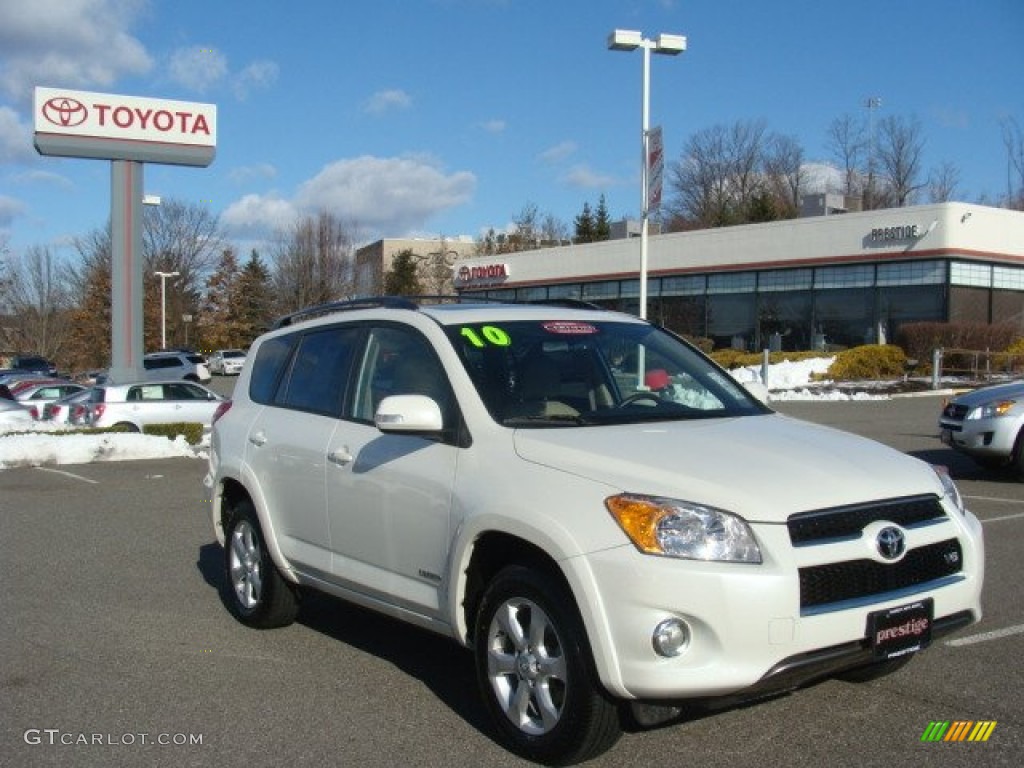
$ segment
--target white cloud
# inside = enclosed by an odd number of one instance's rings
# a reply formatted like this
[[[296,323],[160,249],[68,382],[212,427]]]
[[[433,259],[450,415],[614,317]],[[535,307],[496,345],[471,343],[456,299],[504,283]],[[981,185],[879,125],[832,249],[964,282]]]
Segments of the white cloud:
[[[41,170],[32,170],[27,172],[19,174],[13,177],[19,183],[39,184],[66,189],[71,189],[74,185],[68,177],[54,172]]]
[[[573,167],[566,173],[562,176],[562,180],[571,186],[581,188],[605,188],[615,185],[619,182],[615,177],[595,171],[585,164],[580,164]]]
[[[184,47],[173,52],[170,59],[168,73],[172,81],[199,93],[204,93],[215,87],[227,78],[229,73],[226,56],[214,48],[198,46]]]
[[[482,122],[479,126],[486,132],[496,134],[503,133],[507,127],[506,121],[499,119],[493,119]]]
[[[32,132],[28,124],[22,123],[17,112],[8,107],[0,106],[0,162],[27,161],[37,156],[33,147]]]
[[[475,191],[476,179],[472,173],[464,171],[446,174],[430,159],[410,156],[386,158],[364,156],[333,163],[302,185],[296,197],[296,206],[303,211],[327,210],[361,228],[384,236],[397,237],[420,228],[433,215],[466,203]]]
[[[370,156],[334,161],[301,185],[290,201],[275,193],[246,195],[226,208],[219,218],[230,236],[241,238],[270,238],[292,226],[298,217],[326,211],[357,228],[361,234],[371,237],[400,237],[416,231],[426,231],[429,219],[439,213],[466,203],[475,191],[476,177],[467,171],[445,173],[432,159],[416,156],[383,158]]]
[[[263,239],[272,237],[276,232],[284,231],[293,224],[297,217],[296,209],[292,203],[273,194],[264,195],[248,194],[226,208],[220,215],[220,220],[229,235],[241,238]]]
[[[0,1],[0,48],[3,65],[0,69],[0,90],[18,101],[27,101],[35,85],[48,85],[70,87],[108,86],[123,76],[143,74],[151,69],[153,63],[143,44],[128,32],[145,4],[139,0],[35,0],[28,2]]]
[[[276,63],[268,60],[259,60],[249,64],[233,77],[233,89],[237,98],[241,100],[246,99],[249,93],[254,90],[271,86],[276,82],[280,70]]]
[[[253,165],[241,166],[233,169],[228,172],[228,179],[234,183],[244,184],[259,180],[264,180],[276,178],[277,174],[277,170],[275,166],[269,163],[261,163]]]
[[[539,158],[546,163],[555,164],[565,160],[577,151],[578,147],[576,143],[571,141],[563,141],[547,149],[540,153]]]
[[[405,91],[398,89],[390,89],[388,90],[378,91],[371,96],[364,105],[364,111],[371,114],[382,114],[389,111],[409,108],[412,103],[412,99]]]
[[[812,162],[803,164],[801,169],[805,179],[805,192],[834,192],[842,189],[844,184],[843,172],[829,163],[819,163]]]
[[[18,216],[24,213],[26,209],[24,204],[16,199],[2,195],[0,195],[0,226],[7,227]]]

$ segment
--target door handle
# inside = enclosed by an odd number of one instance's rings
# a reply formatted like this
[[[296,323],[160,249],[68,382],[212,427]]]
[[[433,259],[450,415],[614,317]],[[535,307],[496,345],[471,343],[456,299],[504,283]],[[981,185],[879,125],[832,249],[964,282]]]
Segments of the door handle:
[[[353,461],[353,457],[349,452],[347,447],[343,447],[329,452],[327,457],[330,462],[343,466],[347,465]]]

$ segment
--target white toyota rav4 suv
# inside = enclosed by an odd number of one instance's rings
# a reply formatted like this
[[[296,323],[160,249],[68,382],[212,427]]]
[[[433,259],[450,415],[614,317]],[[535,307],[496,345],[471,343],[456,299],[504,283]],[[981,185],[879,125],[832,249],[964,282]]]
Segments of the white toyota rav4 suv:
[[[522,757],[564,765],[592,758],[616,742],[623,713],[644,726],[673,718],[685,700],[753,698],[833,676],[862,681],[893,671],[939,636],[979,621],[984,558],[982,530],[945,472],[870,440],[778,415],[681,338],[634,317],[589,307],[445,302],[431,305],[395,298],[324,305],[289,316],[253,345],[230,406],[213,424],[209,472],[214,532],[224,548],[228,606],[240,621],[257,628],[285,625],[295,618],[302,589],[318,589],[448,636],[473,651],[481,693],[500,739]]]

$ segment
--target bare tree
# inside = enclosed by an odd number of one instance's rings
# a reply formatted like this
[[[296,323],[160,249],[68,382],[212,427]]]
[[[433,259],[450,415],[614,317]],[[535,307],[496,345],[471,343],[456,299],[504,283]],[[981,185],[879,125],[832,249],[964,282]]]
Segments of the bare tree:
[[[803,151],[794,138],[767,132],[764,121],[736,122],[730,126],[719,125],[698,132],[689,139],[678,162],[670,164],[667,174],[672,195],[667,206],[673,230],[725,226],[757,220],[767,220],[795,215],[803,185]]]
[[[915,118],[906,119],[896,116],[888,116],[879,122],[879,134],[875,152],[891,192],[893,205],[902,207],[913,204],[915,193],[925,185],[920,182],[921,160],[925,141],[921,134],[921,123]]]
[[[841,192],[846,195],[860,195],[862,190],[860,167],[863,161],[867,144],[863,122],[847,114],[832,121],[827,130],[826,137],[827,145],[843,175],[844,185]]]
[[[928,184],[928,193],[929,201],[933,203],[940,203],[952,201],[959,192],[960,175],[959,168],[950,162],[945,162],[930,173]]]
[[[1015,118],[1011,116],[1001,120],[1003,141],[1007,154],[1007,206],[1017,210],[1024,210],[1024,132]]]
[[[66,279],[49,248],[31,246],[20,258],[8,259],[9,275],[5,293],[5,302],[11,313],[7,329],[11,338],[6,342],[14,345],[18,351],[29,352],[53,359],[60,359],[69,323],[68,306],[69,293]]]
[[[321,210],[316,216],[307,216],[296,223],[288,234],[282,236],[272,257],[274,274],[273,281],[279,305],[278,312],[285,313],[350,296],[353,292],[353,277],[352,266],[355,238],[354,227],[345,225],[333,214]]]
[[[800,198],[805,186],[804,161],[804,150],[795,137],[775,133],[767,140],[763,160],[763,171],[767,190],[775,202],[781,218],[795,218],[799,212]]]

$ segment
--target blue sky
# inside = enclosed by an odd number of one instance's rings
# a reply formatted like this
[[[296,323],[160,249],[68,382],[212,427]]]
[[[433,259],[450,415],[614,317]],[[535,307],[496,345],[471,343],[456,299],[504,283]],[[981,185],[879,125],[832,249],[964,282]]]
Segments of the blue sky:
[[[478,235],[489,228],[504,230],[528,203],[570,225],[584,204],[605,195],[613,219],[639,214],[641,54],[607,51],[606,38],[613,28],[683,34],[689,49],[679,57],[651,57],[651,124],[663,126],[666,159],[676,161],[689,134],[720,124],[763,119],[770,130],[798,138],[810,162],[828,162],[827,125],[845,113],[866,119],[868,96],[883,100],[875,119],[893,115],[921,121],[925,170],[950,162],[960,170],[959,200],[998,200],[1006,192],[1007,160],[999,121],[1009,116],[1024,126],[1024,4],[1018,0],[867,0],[848,4],[780,0],[345,0],[0,0],[0,239],[14,255],[34,245],[68,255],[70,240],[107,224],[110,171],[107,161],[40,157],[32,147],[31,94],[36,85],[218,104],[218,143],[216,161],[207,169],[147,165],[146,192],[209,206],[242,252],[302,216],[325,208],[351,224],[364,242],[381,237]]]

